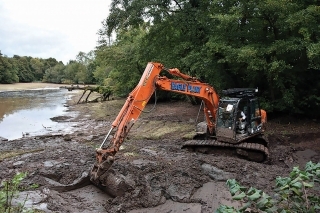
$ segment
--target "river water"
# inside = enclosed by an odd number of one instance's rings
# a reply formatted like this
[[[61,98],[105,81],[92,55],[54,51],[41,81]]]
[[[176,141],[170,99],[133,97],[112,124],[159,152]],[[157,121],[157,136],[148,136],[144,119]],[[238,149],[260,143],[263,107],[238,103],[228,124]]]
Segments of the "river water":
[[[58,123],[49,119],[58,116],[63,116],[67,114],[68,107],[66,106],[67,101],[75,94],[66,89],[52,88],[45,88],[30,89],[17,91],[0,91],[0,137],[12,140],[27,136],[46,134],[49,131],[59,131],[66,128],[67,124],[65,123]]]

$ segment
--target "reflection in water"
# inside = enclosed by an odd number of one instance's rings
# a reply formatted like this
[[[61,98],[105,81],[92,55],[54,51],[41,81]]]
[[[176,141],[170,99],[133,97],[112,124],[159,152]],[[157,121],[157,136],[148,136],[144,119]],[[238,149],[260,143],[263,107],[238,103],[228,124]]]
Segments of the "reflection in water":
[[[51,127],[58,124],[49,119],[53,117],[65,114],[66,108],[63,106],[70,95],[66,89],[42,89],[40,90],[10,91],[6,92],[0,92],[0,136],[11,140],[21,138],[23,134],[27,133],[31,134],[42,130],[43,132],[44,127]]]
[[[27,106],[31,107],[32,103],[33,105],[32,99],[26,98],[16,98],[18,97],[6,98],[0,97],[0,123],[3,119],[3,118],[13,113],[26,107]]]

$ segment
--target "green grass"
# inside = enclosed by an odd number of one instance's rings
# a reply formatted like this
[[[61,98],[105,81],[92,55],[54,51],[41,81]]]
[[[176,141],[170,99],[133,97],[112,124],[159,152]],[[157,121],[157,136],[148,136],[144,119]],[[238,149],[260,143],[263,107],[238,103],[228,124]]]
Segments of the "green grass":
[[[33,153],[42,151],[44,150],[42,147],[41,149],[27,150],[16,150],[4,151],[0,152],[0,162],[6,159],[18,156],[29,153]]]
[[[157,140],[167,138],[176,139],[180,139],[182,138],[187,139],[192,138],[195,133],[194,134],[194,129],[193,125],[186,123],[179,122],[165,121],[149,121],[139,120],[133,127],[130,133],[129,134],[131,138],[136,139],[144,139]]]

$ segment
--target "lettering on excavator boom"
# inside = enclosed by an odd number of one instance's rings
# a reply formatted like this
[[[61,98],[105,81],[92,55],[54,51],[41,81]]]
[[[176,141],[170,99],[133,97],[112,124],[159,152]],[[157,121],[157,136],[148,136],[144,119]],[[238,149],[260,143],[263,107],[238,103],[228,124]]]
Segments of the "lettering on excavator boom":
[[[176,91],[181,91],[193,93],[200,93],[201,91],[201,86],[195,86],[189,85],[182,83],[178,83],[172,82],[171,85],[171,90]]]

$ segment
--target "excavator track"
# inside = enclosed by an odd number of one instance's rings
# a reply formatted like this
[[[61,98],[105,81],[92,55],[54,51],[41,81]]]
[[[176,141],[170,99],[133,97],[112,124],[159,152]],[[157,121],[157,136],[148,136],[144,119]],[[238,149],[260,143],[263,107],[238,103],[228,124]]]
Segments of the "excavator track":
[[[223,142],[218,141],[214,139],[208,139],[206,140],[192,140],[186,141],[182,148],[191,149],[204,148],[208,148],[213,149],[216,147],[222,148],[226,148],[228,150],[236,150],[236,153],[249,160],[257,162],[263,162],[269,159],[269,152],[268,148],[264,145],[263,144],[246,142],[241,142],[237,144],[234,144]]]

